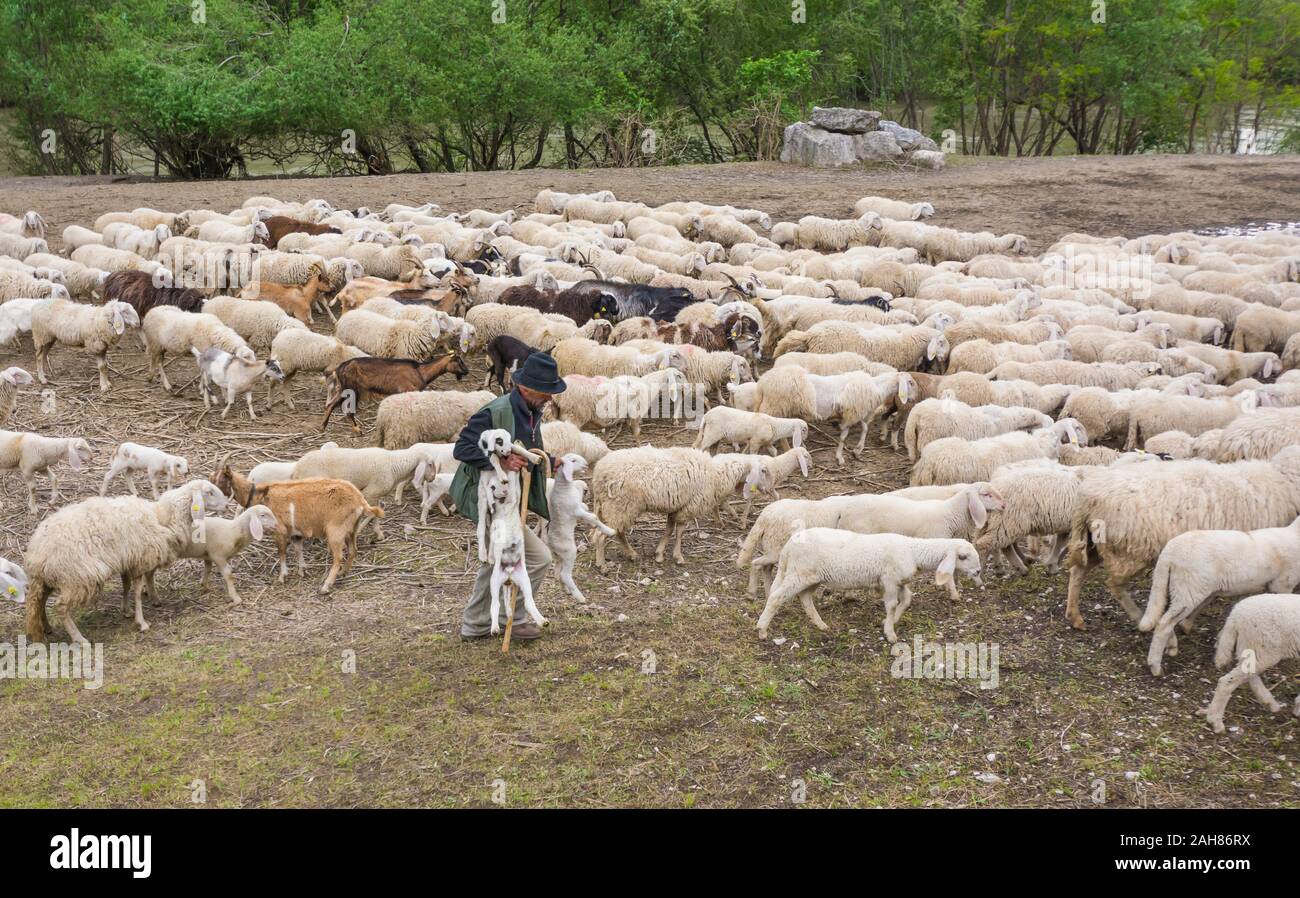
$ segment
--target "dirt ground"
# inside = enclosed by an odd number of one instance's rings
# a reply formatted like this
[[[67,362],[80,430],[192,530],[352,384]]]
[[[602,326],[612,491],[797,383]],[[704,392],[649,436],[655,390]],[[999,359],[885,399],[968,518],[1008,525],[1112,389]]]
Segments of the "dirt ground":
[[[307,577],[276,584],[273,545],[255,544],[234,565],[244,604],[233,606],[218,585],[198,592],[198,563],[182,562],[158,577],[160,602],[144,610],[152,628],[142,635],[118,609],[115,583],[81,625],[86,636],[104,643],[104,683],[94,691],[72,681],[0,680],[0,806],[237,806],[765,806],[1294,806],[1300,802],[1295,717],[1268,714],[1241,691],[1228,707],[1229,735],[1215,738],[1195,712],[1214,689],[1213,639],[1228,602],[1204,615],[1159,680],[1145,669],[1146,642],[1094,578],[1081,605],[1091,629],[1076,633],[1063,622],[1065,576],[1036,569],[1025,577],[964,586],[958,604],[925,585],[898,627],[902,640],[986,643],[1000,651],[995,689],[972,679],[897,678],[877,601],[820,600],[830,632],[817,633],[794,607],[776,617],[770,642],[758,642],[753,626],[762,603],[748,598],[733,560],[743,529],[710,521],[685,536],[686,566],[653,562],[660,519],[646,519],[634,536],[639,562],[611,547],[612,572],[602,576],[584,551],[576,575],[590,602],[579,606],[548,580],[538,599],[552,623],[543,639],[502,656],[496,641],[460,642],[458,621],[473,573],[471,524],[436,514],[422,527],[416,506],[388,503],[384,540],[364,536],[356,565],[329,596],[317,595],[328,557],[322,546],[309,544]],[[652,202],[692,198],[761,207],[780,220],[810,213],[842,215],[867,192],[933,201],[943,225],[1025,233],[1041,248],[1068,231],[1135,234],[1300,218],[1300,158],[1143,157],[1137,159],[966,160],[943,172],[812,172],[767,164],[625,171],[517,173],[185,184],[0,180],[0,209],[38,208],[55,231],[113,209],[227,207],[260,192],[296,200],[320,195],[344,206],[434,200],[451,209],[526,207],[537,188],[612,188],[619,196]],[[322,386],[306,376],[294,385],[297,412],[280,407],[255,421],[203,410],[187,359],[168,367],[179,396],[146,385],[137,341],[130,335],[110,355],[115,386],[105,399],[95,389],[93,364],[77,351],[55,350],[52,394],[24,391],[10,428],[87,436],[97,453],[89,470],[59,477],[66,502],[96,493],[114,445],[128,439],[185,454],[200,475],[228,451],[242,470],[262,460],[290,460],[326,440],[368,446],[340,420],[319,432]],[[907,480],[906,457],[879,446],[837,469],[828,432],[816,431],[811,479],[793,479],[782,495],[807,497],[895,488]],[[49,504],[43,481],[38,515],[27,514],[21,480],[0,472],[0,555],[16,560]],[[688,445],[694,433],[656,421],[642,435],[656,445]],[[22,633],[22,609],[0,604],[0,642],[16,643]],[[1266,677],[1284,702],[1296,691],[1294,664]],[[34,367],[28,340],[16,351],[0,349],[0,366]],[[467,379],[435,387],[467,390],[482,381],[481,358]]]

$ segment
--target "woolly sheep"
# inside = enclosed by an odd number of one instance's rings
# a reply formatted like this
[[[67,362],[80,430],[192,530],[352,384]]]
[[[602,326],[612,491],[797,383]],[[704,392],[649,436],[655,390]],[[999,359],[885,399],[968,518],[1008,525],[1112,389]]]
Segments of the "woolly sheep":
[[[254,353],[241,336],[212,314],[187,312],[170,306],[158,306],[148,311],[145,316],[142,334],[148,359],[147,377],[151,382],[155,374],[159,375],[164,389],[171,391],[172,387],[167,378],[165,367],[165,354],[184,355],[202,352],[212,347],[230,353],[248,364],[255,361]]]
[[[796,365],[813,374],[826,375],[844,373],[852,371],[863,371],[872,375],[883,374],[895,369],[883,363],[871,361],[861,354],[852,352],[822,353],[789,352],[782,355],[774,361],[773,367]]]
[[[589,465],[593,465],[610,452],[608,445],[597,436],[585,433],[571,423],[562,421],[549,421],[542,424],[541,431],[543,444],[553,458],[569,454],[577,454],[584,458]]]
[[[215,296],[205,301],[202,309],[204,313],[214,315],[243,338],[252,349],[265,351],[269,350],[276,336],[285,329],[308,330],[305,324],[286,314],[276,303],[226,296]]]
[[[973,407],[952,399],[928,398],[917,404],[908,415],[904,431],[908,457],[915,463],[924,447],[938,439],[956,437],[967,440],[984,439],[1013,431],[1037,429],[1050,426],[1053,420],[1048,416],[1028,407],[988,405]]]
[[[1070,344],[1062,340],[1048,341],[1033,345],[1014,343],[991,343],[981,339],[965,341],[953,349],[949,355],[947,370],[951,373],[966,371],[977,373],[988,373],[1004,361],[1030,362],[1056,360],[1072,360]]]
[[[558,578],[569,594],[580,602],[586,602],[585,597],[573,579],[573,567],[577,552],[575,537],[576,525],[581,522],[597,529],[608,538],[616,533],[588,509],[582,498],[585,485],[575,478],[587,469],[588,463],[580,454],[569,453],[555,456],[555,477],[548,498],[550,517],[546,532],[546,542],[555,560]]]
[[[288,382],[298,371],[324,372],[349,359],[365,356],[366,353],[333,337],[317,334],[304,328],[286,326],[283,330],[279,331],[271,342],[270,359],[278,364],[283,375],[283,380],[270,382],[267,408],[274,406],[277,387],[292,410],[295,404],[289,392]]]
[[[1128,583],[1156,560],[1162,547],[1177,534],[1198,529],[1251,529],[1288,525],[1300,512],[1300,447],[1289,447],[1270,460],[1218,464],[1202,461],[1171,461],[1158,464],[1117,466],[1094,473],[1083,484],[1072,522],[1069,555],[1070,578],[1066,610],[1067,619],[1077,630],[1086,628],[1077,603],[1088,568],[1096,558],[1107,568],[1107,587],[1134,621],[1141,617],[1129,594]]]
[[[66,506],[43,520],[31,536],[23,560],[29,579],[26,607],[26,634],[31,642],[45,642],[50,629],[46,613],[46,602],[56,597],[64,629],[72,640],[89,645],[74,623],[73,614],[91,605],[109,579],[120,574],[125,585],[135,580],[136,621],[141,631],[149,629],[141,612],[140,592],[155,570],[173,563],[183,545],[191,540],[194,504],[205,512],[224,510],[227,500],[214,485],[205,481],[191,481],[163,494],[157,503],[133,497],[92,498]]]
[[[822,632],[829,629],[816,610],[813,600],[817,591],[842,592],[882,589],[885,608],[884,635],[892,643],[897,641],[896,624],[913,599],[908,582],[921,571],[935,571],[935,585],[948,586],[960,571],[978,581],[981,568],[978,554],[968,541],[952,539],[918,539],[890,534],[863,535],[830,528],[798,529],[781,551],[775,579],[757,627],[760,638],[766,640],[771,619],[784,604],[798,595],[809,620]]]
[[[428,442],[433,443],[454,440],[472,415],[496,396],[490,391],[459,392],[455,391],[423,391],[397,394],[383,399],[378,406],[376,421],[377,444],[387,449],[404,449],[416,443]]]
[[[432,320],[425,322],[394,320],[371,311],[355,310],[341,315],[336,325],[335,336],[341,341],[376,357],[399,358],[422,361],[430,357],[434,351],[442,329]]]
[[[1172,655],[1178,650],[1173,627],[1182,622],[1186,631],[1212,596],[1241,596],[1264,590],[1290,593],[1300,581],[1300,518],[1286,526],[1247,531],[1197,530],[1176,535],[1164,546],[1154,567],[1150,597],[1138,627],[1141,632],[1154,632],[1148,654],[1148,665],[1155,676],[1161,675],[1166,647]]]
[[[85,348],[95,356],[101,392],[108,392],[111,386],[107,373],[107,354],[127,328],[139,326],[140,320],[135,310],[128,304],[114,300],[100,306],[79,304],[65,299],[48,299],[36,304],[32,310],[32,333],[37,363],[37,376],[42,384],[47,383],[46,374],[51,372],[48,356],[50,350],[56,343],[68,346]]]
[[[807,331],[791,331],[783,337],[773,353],[777,357],[791,351],[800,351],[832,353],[845,351],[856,352],[874,361],[889,365],[899,371],[924,370],[932,365],[941,366],[949,351],[949,344],[943,332],[927,327],[914,327],[904,333],[884,328],[865,328],[851,324],[828,321],[813,326]]]
[[[1258,394],[1248,390],[1238,396],[1207,399],[1188,396],[1161,396],[1135,399],[1129,414],[1129,427],[1124,448],[1128,450],[1140,447],[1145,438],[1170,430],[1180,430],[1194,437],[1211,430],[1224,428],[1239,416],[1252,411],[1258,406]]]
[[[1210,704],[1198,712],[1204,715],[1215,733],[1224,733],[1223,713],[1232,694],[1243,683],[1248,683],[1255,699],[1275,714],[1285,707],[1275,699],[1259,675],[1284,660],[1300,656],[1300,597],[1292,594],[1269,593],[1252,596],[1237,603],[1229,614],[1220,633],[1216,646],[1215,665],[1220,669],[1227,667],[1236,659],[1236,665],[1220,679]],[[1300,696],[1294,713],[1300,717]]]
[[[50,254],[33,254],[25,260],[29,265],[54,269],[62,272],[64,284],[69,292],[71,298],[88,301],[98,294],[108,276],[109,272],[86,266],[72,260]]]
[[[30,374],[20,367],[11,366],[0,371],[0,424],[5,423],[13,412],[17,402],[18,388],[23,385],[31,385],[34,380]],[[4,323],[0,318],[0,324]]]
[[[1288,446],[1300,445],[1300,408],[1261,409],[1250,414],[1239,415],[1224,427],[1217,440],[1215,460],[1222,462],[1231,462],[1255,459],[1264,460],[1271,459]]]
[[[85,439],[77,438],[49,437],[31,433],[10,431],[0,431],[0,470],[17,469],[27,487],[29,512],[35,514],[37,510],[36,489],[36,475],[44,472],[50,479],[50,493],[49,500],[52,506],[59,496],[56,473],[53,469],[58,463],[66,461],[73,471],[78,471],[92,459],[91,448]]]
[[[909,203],[878,196],[865,196],[857,201],[853,206],[854,215],[860,219],[866,212],[874,212],[882,218],[902,220],[917,220],[933,216],[935,212],[933,205],[927,202]]]
[[[5,270],[0,270],[0,302],[11,301],[16,298],[44,298],[67,299],[71,297],[67,286],[47,280],[35,278],[25,272]]]
[[[989,479],[996,468],[1013,461],[1036,458],[1057,458],[1062,443],[1078,444],[1087,440],[1082,429],[1074,419],[1065,418],[1050,426],[1027,433],[1018,431],[971,441],[955,437],[943,438],[930,443],[921,451],[912,474],[911,485],[966,483]]]
[[[753,454],[766,450],[775,452],[774,445],[783,441],[790,448],[802,446],[807,439],[808,425],[805,420],[793,418],[778,418],[758,413],[743,411],[719,405],[705,413],[701,421],[699,434],[694,444],[694,448],[707,451],[720,442],[730,443],[734,451],[739,452],[741,445],[745,444],[745,452]]]
[[[640,376],[668,367],[685,368],[685,358],[678,349],[671,347],[647,354],[628,346],[605,346],[585,338],[573,337],[556,343],[551,353],[555,359],[560,375],[577,374],[593,377],[616,377],[622,375]]]

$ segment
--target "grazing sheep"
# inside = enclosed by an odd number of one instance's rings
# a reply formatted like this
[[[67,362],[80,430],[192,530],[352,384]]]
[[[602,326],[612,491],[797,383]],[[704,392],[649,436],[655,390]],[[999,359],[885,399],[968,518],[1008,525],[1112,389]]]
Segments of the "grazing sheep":
[[[1141,447],[1145,438],[1167,431],[1179,430],[1194,437],[1210,430],[1222,429],[1240,416],[1253,412],[1258,407],[1259,395],[1252,391],[1246,391],[1236,396],[1207,399],[1188,396],[1175,396],[1161,395],[1149,398],[1139,398],[1133,403],[1129,415],[1129,427],[1124,448],[1130,450]]]
[[[1248,683],[1255,699],[1275,714],[1285,707],[1273,697],[1260,675],[1283,660],[1300,656],[1300,596],[1273,593],[1252,596],[1241,601],[1230,612],[1219,635],[1215,658],[1216,668],[1223,669],[1236,660],[1236,665],[1220,679],[1210,704],[1198,712],[1205,715],[1215,733],[1224,733],[1223,713],[1232,694],[1243,683]],[[1294,713],[1300,717],[1300,696]]]
[[[50,481],[50,500],[51,505],[58,499],[57,476],[53,469],[58,463],[66,461],[73,471],[78,471],[92,460],[92,452],[86,440],[79,438],[59,438],[24,432],[0,431],[0,469],[18,469],[28,490],[28,509],[33,514],[37,513],[36,486],[36,474],[46,473]]]
[[[284,380],[270,380],[267,409],[275,404],[277,386],[291,409],[296,407],[288,389],[288,382],[298,371],[323,372],[333,368],[349,359],[366,356],[361,350],[346,344],[336,338],[317,334],[304,328],[287,327],[275,335],[271,343],[270,360],[278,364]]]
[[[858,200],[853,207],[854,215],[860,219],[868,212],[873,212],[882,218],[901,220],[918,220],[932,216],[936,213],[933,205],[927,202],[909,203],[878,196],[865,196]]]
[[[948,586],[960,571],[978,582],[981,568],[978,553],[968,541],[957,539],[919,539],[891,534],[859,534],[837,529],[818,527],[804,529],[801,524],[780,552],[776,576],[757,626],[760,639],[766,639],[772,618],[788,600],[798,596],[809,619],[822,632],[829,629],[816,610],[813,599],[819,589],[840,593],[882,589],[885,608],[883,631],[890,643],[898,641],[895,626],[913,599],[908,582],[921,571],[935,571],[935,585]]]
[[[102,306],[83,305],[64,299],[49,299],[36,304],[32,310],[32,332],[37,364],[37,375],[42,385],[48,382],[46,375],[53,373],[48,358],[50,349],[57,343],[67,346],[85,348],[95,356],[101,392],[107,393],[111,386],[107,373],[107,354],[127,328],[139,326],[140,320],[133,307],[119,301],[111,301]]]
[[[1300,513],[1300,447],[1287,447],[1270,461],[1251,461],[1223,464],[1189,460],[1149,465],[1124,465],[1097,471],[1083,483],[1072,523],[1069,556],[1070,578],[1066,610],[1067,619],[1077,630],[1086,628],[1077,603],[1089,565],[1100,559],[1107,570],[1107,587],[1135,622],[1141,617],[1129,594],[1129,582],[1156,561],[1165,544],[1177,534],[1198,529],[1229,529],[1246,530],[1287,525]]]
[[[69,292],[71,298],[87,301],[102,295],[103,286],[109,275],[109,272],[83,265],[70,259],[50,254],[34,254],[26,258],[26,264],[42,268],[46,268],[61,272],[64,284]]]
[[[775,358],[792,351],[820,353],[854,352],[900,371],[923,371],[942,366],[951,348],[944,332],[928,327],[918,326],[902,332],[883,327],[867,328],[849,323],[826,321],[815,325],[807,331],[792,330],[785,335],[776,346],[773,354]]]

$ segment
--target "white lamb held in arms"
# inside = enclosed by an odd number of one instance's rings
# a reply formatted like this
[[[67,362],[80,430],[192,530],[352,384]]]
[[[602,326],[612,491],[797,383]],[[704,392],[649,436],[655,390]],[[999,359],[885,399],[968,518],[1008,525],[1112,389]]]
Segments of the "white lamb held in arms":
[[[1259,529],[1247,532],[1231,530],[1194,530],[1174,536],[1163,548],[1154,568],[1152,585],[1146,611],[1138,625],[1141,632],[1154,632],[1148,655],[1148,665],[1155,676],[1161,675],[1163,654],[1177,655],[1177,643],[1174,627],[1181,622],[1188,633],[1195,619],[1211,597],[1245,595],[1266,589],[1272,592],[1290,592],[1300,583],[1300,521],[1299,517],[1288,526]]]
[[[1254,698],[1272,712],[1281,711],[1284,706],[1275,699],[1261,678],[1262,673],[1284,660],[1300,657],[1300,596],[1292,594],[1261,594],[1241,600],[1230,612],[1219,635],[1215,659],[1216,668],[1225,668],[1236,658],[1238,664],[1220,679],[1210,704],[1198,712],[1206,716],[1215,733],[1224,733],[1223,713],[1233,692],[1244,683],[1248,683]],[[1293,712],[1300,717],[1300,696]]]
[[[960,570],[979,583],[980,558],[971,542],[959,539],[921,539],[890,534],[863,535],[833,528],[802,528],[802,522],[795,522],[795,531],[781,551],[777,571],[765,608],[757,623],[760,638],[766,639],[771,619],[784,604],[797,595],[809,619],[819,630],[828,630],[812,602],[819,587],[835,593],[881,588],[885,605],[884,634],[891,643],[898,641],[894,627],[913,599],[908,582],[920,571],[935,571],[935,584],[945,588]]]

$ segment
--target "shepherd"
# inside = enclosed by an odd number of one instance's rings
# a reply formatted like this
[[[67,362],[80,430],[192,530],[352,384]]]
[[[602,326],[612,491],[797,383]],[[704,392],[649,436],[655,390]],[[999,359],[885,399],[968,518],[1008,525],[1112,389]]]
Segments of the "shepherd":
[[[535,352],[513,376],[513,389],[487,404],[473,415],[459,435],[452,454],[461,463],[453,479],[449,493],[459,513],[477,524],[478,482],[484,472],[495,473],[491,463],[479,446],[479,437],[484,430],[504,429],[527,449],[543,450],[541,428],[543,411],[554,395],[564,391],[566,384],[558,375],[557,363],[549,353]],[[480,563],[471,597],[462,613],[461,639],[475,639],[488,636],[493,628],[490,611],[492,562]],[[516,455],[509,455],[500,462],[505,470],[516,471],[532,468],[526,508],[549,521],[546,487],[548,472]],[[524,530],[525,565],[535,597],[552,563],[552,555],[545,543],[525,525]],[[512,624],[512,638],[517,641],[529,641],[541,637],[542,628],[530,620],[521,606]],[[500,622],[501,627],[516,610],[505,606]]]

